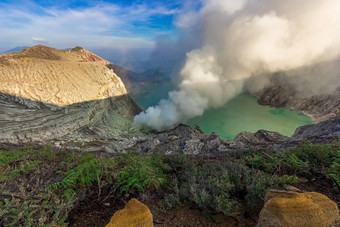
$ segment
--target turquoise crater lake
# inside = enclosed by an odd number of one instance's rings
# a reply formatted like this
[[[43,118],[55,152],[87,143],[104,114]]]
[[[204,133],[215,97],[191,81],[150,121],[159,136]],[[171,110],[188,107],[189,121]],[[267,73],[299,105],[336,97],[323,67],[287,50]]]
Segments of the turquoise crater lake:
[[[255,132],[262,129],[278,132],[286,136],[291,136],[294,132],[296,128],[303,125],[312,124],[312,122],[309,117],[301,113],[290,110],[286,108],[271,108],[273,107],[258,105],[256,97],[244,94],[241,94],[231,100],[222,107],[208,110],[201,116],[197,117],[185,123],[192,126],[196,124],[206,133],[216,132],[224,139],[233,139],[239,132],[244,131]],[[168,97],[168,92],[174,87],[169,83],[165,83],[163,84],[149,87],[140,93],[133,95],[138,104],[145,108],[156,105],[160,99],[164,99]]]

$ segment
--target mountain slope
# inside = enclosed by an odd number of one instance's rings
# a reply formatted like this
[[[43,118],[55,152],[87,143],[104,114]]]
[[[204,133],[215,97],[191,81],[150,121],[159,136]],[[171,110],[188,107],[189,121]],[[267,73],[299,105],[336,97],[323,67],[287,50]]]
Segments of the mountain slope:
[[[119,151],[132,146],[142,135],[131,130],[133,116],[142,110],[127,93],[126,89],[122,81],[112,70],[107,67],[111,63],[80,47],[69,50],[61,50],[39,45],[14,53],[0,55],[0,144],[20,145],[28,142],[39,143],[50,143],[67,148],[93,150],[105,150],[111,152]]]

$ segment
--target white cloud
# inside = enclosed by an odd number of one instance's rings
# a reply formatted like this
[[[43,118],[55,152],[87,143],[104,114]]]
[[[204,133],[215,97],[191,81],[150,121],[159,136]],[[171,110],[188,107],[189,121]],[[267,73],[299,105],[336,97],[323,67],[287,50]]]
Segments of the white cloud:
[[[44,38],[38,37],[32,37],[32,40],[39,43],[45,43],[48,41]]]

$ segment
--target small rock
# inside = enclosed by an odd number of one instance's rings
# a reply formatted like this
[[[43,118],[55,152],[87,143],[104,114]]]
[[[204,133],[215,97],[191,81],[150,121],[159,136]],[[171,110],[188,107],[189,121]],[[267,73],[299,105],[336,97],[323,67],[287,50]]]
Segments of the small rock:
[[[171,150],[169,150],[165,152],[165,155],[172,155],[174,152]]]
[[[282,191],[274,190],[270,190],[266,195],[264,208],[261,211],[257,225],[257,227],[285,227],[289,226],[294,227],[306,226],[311,227],[329,227],[339,223],[339,210],[336,203],[331,200],[326,196],[322,194],[314,192],[310,192],[302,193]]]
[[[293,186],[290,186],[290,185],[286,187],[286,190],[294,192],[303,192],[301,190]]]
[[[205,143],[206,142],[207,147],[209,151],[214,150],[215,150],[219,147],[222,142],[221,138],[220,137],[217,133],[213,133],[206,139]]]
[[[189,155],[196,155],[200,154],[201,148],[202,148],[204,144],[199,140],[201,139],[190,139],[186,141],[185,144],[183,151],[184,154]]]
[[[132,198],[125,206],[122,210],[118,210],[113,216],[110,221],[106,226],[107,227],[153,227],[153,218],[151,213],[148,207],[144,204],[140,202],[136,199]]]

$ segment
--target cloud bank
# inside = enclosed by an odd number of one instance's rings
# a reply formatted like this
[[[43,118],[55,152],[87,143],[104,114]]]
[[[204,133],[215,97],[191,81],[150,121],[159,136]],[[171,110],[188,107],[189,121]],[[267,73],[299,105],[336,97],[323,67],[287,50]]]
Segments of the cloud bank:
[[[340,0],[302,0],[298,1],[290,0],[283,1],[263,0],[248,1],[244,0],[203,0],[203,5],[199,11],[188,11],[179,16],[176,23],[181,29],[195,28],[195,34],[200,41],[201,46],[187,53],[185,64],[180,73],[179,90],[169,92],[169,100],[161,100],[157,106],[149,108],[135,117],[135,123],[149,126],[159,131],[169,129],[189,119],[203,114],[204,110],[215,107],[219,107],[235,96],[243,91],[246,81],[260,79],[262,75],[283,71],[291,71],[303,67],[308,67],[321,62],[330,61],[338,57],[340,53]],[[262,87],[261,82],[256,87]]]

